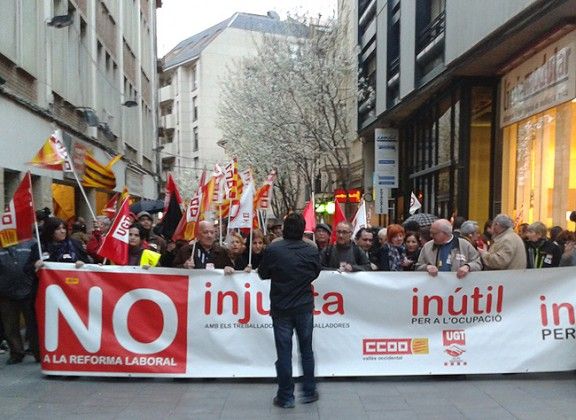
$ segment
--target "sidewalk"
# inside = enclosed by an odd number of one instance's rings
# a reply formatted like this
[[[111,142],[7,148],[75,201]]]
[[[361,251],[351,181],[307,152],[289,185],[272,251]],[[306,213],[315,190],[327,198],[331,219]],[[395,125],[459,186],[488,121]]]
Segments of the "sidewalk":
[[[467,376],[463,377],[395,377],[322,379],[319,384],[321,399],[315,404],[297,405],[295,409],[281,409],[271,406],[276,384],[269,380],[191,380],[111,378],[47,378],[40,373],[39,366],[26,359],[25,364],[5,366],[6,356],[0,355],[0,411],[3,419],[56,418],[108,419],[113,418],[161,419],[165,417],[203,419],[268,419],[273,418],[308,419],[499,419],[576,419],[576,376],[572,373]]]

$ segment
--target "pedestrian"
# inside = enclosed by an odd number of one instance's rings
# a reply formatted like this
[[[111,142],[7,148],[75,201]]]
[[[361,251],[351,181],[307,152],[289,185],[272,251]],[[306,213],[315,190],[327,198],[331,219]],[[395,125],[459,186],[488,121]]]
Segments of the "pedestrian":
[[[408,267],[411,265],[408,261],[406,255],[406,250],[404,246],[405,230],[400,224],[392,224],[387,227],[387,241],[377,252],[375,258],[378,271],[403,271],[404,267]]]
[[[420,239],[418,233],[411,232],[407,232],[404,240],[404,244],[406,251],[406,263],[403,267],[404,271],[414,271],[415,265],[418,260],[421,249],[420,243]]]
[[[31,256],[33,247],[37,247],[37,243],[34,239],[16,245],[0,249],[0,315],[9,349],[9,358],[6,364],[16,364],[22,362],[26,354],[21,332],[20,319],[24,317],[29,348],[36,361],[40,361],[37,323],[34,305],[37,288],[37,284],[33,270],[27,269]]]
[[[300,214],[292,213],[285,218],[283,229],[283,239],[274,242],[266,248],[258,272],[261,279],[271,279],[270,296],[270,314],[272,318],[275,345],[277,354],[276,369],[279,390],[273,400],[274,405],[283,408],[291,408],[295,407],[294,384],[292,373],[292,337],[295,329],[300,352],[303,377],[301,403],[309,403],[319,400],[319,395],[316,388],[314,355],[312,345],[314,321],[313,317],[314,301],[312,283],[318,276],[321,269],[319,261],[318,249],[302,241],[306,221]]]
[[[527,239],[526,244],[527,268],[543,268],[558,267],[561,259],[562,253],[560,246],[551,240],[546,239],[547,229],[545,224],[541,222],[534,222],[527,227],[526,234]]]
[[[492,242],[488,251],[481,249],[477,249],[480,253],[485,270],[525,269],[527,266],[526,252],[524,242],[520,236],[513,230],[514,222],[510,217],[504,214],[499,214],[493,220],[491,227],[491,240]]]
[[[353,227],[351,223],[347,222],[340,222],[336,227],[337,236],[336,243],[323,249],[320,255],[321,265],[323,270],[331,270],[336,269],[342,272],[371,271],[372,270],[369,259],[363,251],[351,240]]]
[[[104,259],[100,256],[97,253],[102,243],[104,238],[108,231],[111,225],[111,221],[108,217],[104,216],[97,216],[94,222],[94,227],[91,234],[90,238],[86,245],[86,250],[88,254],[93,260],[96,263],[103,263]]]
[[[433,277],[437,276],[438,272],[455,272],[458,279],[464,278],[469,272],[482,270],[482,265],[478,251],[465,239],[453,237],[451,223],[445,219],[440,219],[433,222],[430,228],[430,233],[433,239],[427,242],[422,249],[416,267],[416,271],[426,271]]]
[[[558,236],[562,237],[560,239],[564,244],[564,250],[559,266],[576,266],[576,233],[568,231],[564,231]]]
[[[236,271],[243,271],[241,270],[252,271],[248,266],[248,258],[245,252],[246,247],[245,244],[245,240],[239,232],[230,232],[227,239],[227,244],[223,252],[217,254],[214,259],[214,268],[220,269],[224,269],[224,274],[232,274]]]
[[[250,267],[255,270],[258,269],[260,263],[263,256],[263,253],[267,245],[266,238],[261,229],[254,229],[252,233],[252,245],[251,250],[248,246],[245,252],[245,254],[247,261],[249,258],[249,253],[252,252]]]
[[[214,261],[217,256],[225,252],[224,249],[215,243],[216,235],[215,225],[211,222],[205,220],[198,223],[198,230],[197,239],[181,247],[173,261],[174,267],[181,268],[186,268],[205,269],[207,264],[211,264],[214,269]]]
[[[40,268],[44,262],[56,262],[75,263],[77,268],[81,267],[84,263],[91,263],[92,261],[85,251],[84,248],[80,242],[69,237],[65,223],[62,219],[55,217],[49,217],[44,223],[42,233],[40,237],[42,251],[42,255],[39,255],[38,247],[32,247],[31,258],[36,269]]]
[[[159,265],[161,254],[146,248],[144,242],[143,238],[146,234],[145,229],[140,223],[133,223],[129,229],[129,256],[127,266],[140,266],[145,269]]]
[[[142,232],[143,234],[142,240],[143,240],[144,247],[153,251],[161,254],[166,251],[166,243],[165,239],[155,233],[153,229],[154,227],[154,223],[151,214],[145,211],[141,211],[143,212],[138,213],[136,220],[144,229]]]
[[[320,251],[329,245],[330,239],[332,233],[332,229],[330,225],[325,223],[317,223],[315,231],[315,241],[317,246]]]

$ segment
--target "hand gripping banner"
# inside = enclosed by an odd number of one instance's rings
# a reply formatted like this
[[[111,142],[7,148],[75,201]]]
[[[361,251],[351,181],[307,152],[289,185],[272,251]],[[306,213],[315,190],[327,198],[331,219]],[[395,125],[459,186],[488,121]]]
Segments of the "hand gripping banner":
[[[323,272],[314,283],[315,309],[314,349],[318,376],[362,376],[446,374],[473,374],[519,372],[563,371],[576,369],[576,272],[570,267],[553,269],[470,273],[464,280],[458,280],[453,273],[441,273],[434,279],[426,273],[397,273],[379,272],[351,273]],[[41,279],[37,302],[42,356],[42,370],[45,374],[68,375],[196,377],[275,377],[275,353],[271,318],[269,314],[269,282],[260,280],[255,272],[224,276],[222,270],[187,270],[87,265],[77,270],[70,264],[49,263],[39,273]],[[295,376],[300,374],[295,353]]]

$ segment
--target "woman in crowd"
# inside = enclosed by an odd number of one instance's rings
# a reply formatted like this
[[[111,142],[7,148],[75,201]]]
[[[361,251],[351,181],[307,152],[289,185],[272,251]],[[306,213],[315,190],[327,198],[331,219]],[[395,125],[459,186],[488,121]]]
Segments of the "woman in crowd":
[[[413,232],[408,232],[404,240],[404,244],[406,251],[406,256],[407,264],[404,265],[404,271],[414,271],[414,265],[418,260],[421,248],[420,245],[420,239],[418,234]]]
[[[233,232],[228,235],[228,242],[225,253],[219,254],[214,258],[214,268],[223,268],[225,274],[231,274],[235,271],[241,271],[247,269],[246,271],[251,271],[249,266],[247,270],[248,260],[245,251],[245,239],[237,232]]]
[[[261,260],[263,255],[264,250],[266,246],[266,239],[263,233],[260,229],[255,229],[252,233],[252,246],[251,250],[252,254],[251,263],[251,268],[255,270],[258,269]],[[245,258],[248,260],[250,249],[247,248]]]
[[[565,231],[558,235],[558,241],[562,243],[564,247],[564,251],[561,258],[559,266],[576,266],[576,232]]]
[[[482,239],[482,236],[479,231],[479,227],[477,222],[472,220],[468,220],[463,223],[460,229],[461,238],[466,240],[477,249],[486,249],[487,251],[487,246]]]
[[[546,238],[547,233],[547,229],[545,224],[541,222],[536,222],[529,225],[526,230],[526,247],[528,266],[527,268],[543,268],[558,267],[559,265],[562,254],[560,247]]]
[[[77,268],[81,267],[85,263],[91,263],[92,261],[85,251],[82,243],[69,237],[66,225],[62,219],[54,217],[49,217],[44,223],[42,233],[40,238],[42,251],[42,256],[40,256],[37,247],[32,248],[31,260],[36,269],[40,268],[44,262],[54,262],[75,263]]]
[[[145,248],[145,243],[144,238],[146,234],[145,228],[140,223],[133,223],[129,229],[129,257],[127,265],[130,266],[140,266],[146,269],[159,265],[161,254]]]
[[[387,234],[387,243],[378,250],[376,257],[376,264],[378,268],[378,271],[402,271],[410,265],[406,258],[406,250],[404,246],[404,238],[405,234],[404,229],[401,225],[395,224],[387,226],[386,236]]]

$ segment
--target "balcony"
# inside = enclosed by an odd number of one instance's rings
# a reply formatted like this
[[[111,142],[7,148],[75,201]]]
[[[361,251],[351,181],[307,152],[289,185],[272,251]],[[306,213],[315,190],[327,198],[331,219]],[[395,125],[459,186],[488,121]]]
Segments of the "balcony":
[[[446,25],[446,12],[442,11],[439,15],[426,26],[418,35],[416,46],[416,52],[418,55],[426,49],[432,45],[437,44],[440,39],[444,40],[444,36]]]
[[[160,87],[159,94],[159,99],[160,103],[161,103],[174,100],[174,93],[172,85],[168,85],[161,88]]]
[[[169,114],[160,117],[160,122],[162,127],[166,130],[171,130],[175,129],[176,126],[175,121],[175,115],[173,114]]]

